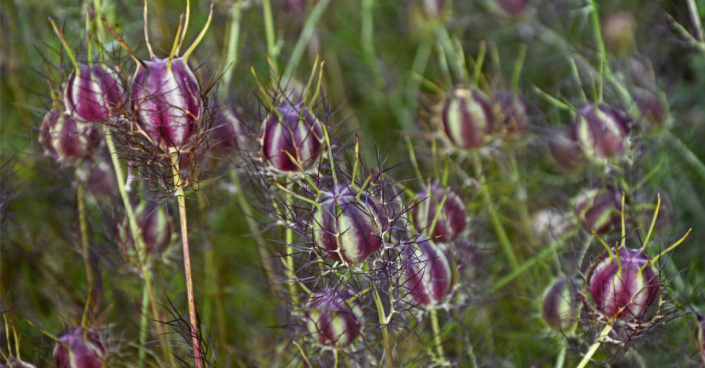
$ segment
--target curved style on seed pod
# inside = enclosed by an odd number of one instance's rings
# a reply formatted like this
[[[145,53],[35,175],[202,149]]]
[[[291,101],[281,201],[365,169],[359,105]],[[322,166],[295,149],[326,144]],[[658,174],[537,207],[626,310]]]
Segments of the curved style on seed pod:
[[[635,213],[636,223],[641,234],[645,234],[649,230],[656,208],[657,194],[645,190],[641,190],[636,193],[634,201],[636,209]],[[675,207],[673,202],[667,193],[661,192],[659,194],[661,201],[659,208],[658,216],[655,223],[654,231],[658,234],[665,235],[670,229],[675,220]]]
[[[98,122],[106,120],[114,110],[123,104],[125,92],[120,76],[113,66],[103,63],[90,65],[78,64],[75,70],[68,78],[64,92],[64,103],[67,112],[86,122]]]
[[[74,328],[57,337],[57,342],[53,351],[53,358],[55,363],[58,368],[99,368],[103,367],[107,352],[104,346],[100,341],[99,336],[94,332],[89,330],[87,331],[81,328]]]
[[[39,140],[47,155],[60,161],[71,160],[80,160],[90,155],[101,142],[101,135],[98,129],[90,123],[86,123],[80,122],[61,110],[60,108],[56,107],[46,114],[40,127]]]
[[[658,270],[650,261],[650,257],[640,249],[632,249],[622,246],[617,249],[613,248],[599,259],[593,268],[589,276],[589,290],[595,303],[603,314],[608,317],[628,321],[641,320],[648,308],[652,306],[656,301],[660,292],[660,276]]]
[[[588,231],[593,230],[598,233],[608,233],[621,223],[621,213],[620,208],[622,195],[616,188],[609,186],[604,188],[595,187],[584,189],[573,199],[574,203],[574,209],[577,219],[581,222],[584,229]]]
[[[476,149],[485,145],[487,135],[493,131],[497,126],[493,103],[485,94],[476,89],[469,89],[461,86],[453,89],[450,94],[446,97],[441,114],[441,121],[446,135],[451,143],[458,148],[468,150]]]
[[[412,245],[406,256],[405,277],[405,285],[414,301],[420,305],[429,306],[436,304],[448,295],[451,289],[453,278],[453,274],[450,263],[441,249],[433,243],[429,241],[421,241]]]
[[[438,216],[433,232],[430,236],[433,241],[438,242],[454,241],[465,228],[467,224],[467,218],[465,205],[457,193],[449,187],[444,188],[440,183],[433,183],[417,194],[420,202],[412,208],[411,214],[415,224],[419,230],[429,231],[433,223],[434,219]],[[445,200],[439,214],[439,208],[445,197]]]
[[[606,105],[594,105],[590,104],[578,110],[573,126],[573,139],[580,144],[582,150],[586,157],[593,161],[601,163],[612,160],[617,160],[626,158],[630,147],[628,119],[619,111]]]
[[[306,310],[304,314],[307,328],[313,339],[322,344],[342,348],[349,345],[360,335],[364,321],[363,311],[359,299],[349,300],[354,296],[349,292],[344,290],[340,291],[330,289],[322,293],[313,293],[310,300],[306,305]]]
[[[372,254],[381,248],[383,244],[383,232],[386,226],[386,210],[376,199],[365,193],[360,194],[359,199],[355,197],[359,194],[354,192],[349,188],[338,185],[330,192],[322,192],[318,207],[314,211],[313,233],[319,247],[323,249],[332,260],[339,261],[343,260],[349,264],[355,264],[363,262]]]
[[[314,165],[319,158],[324,148],[324,132],[322,123],[306,108],[302,111],[303,104],[293,105],[287,102],[276,108],[277,112],[271,112],[264,121],[261,128],[260,136],[261,152],[270,167],[280,172],[294,172],[307,169]]]
[[[541,309],[541,315],[548,326],[555,331],[561,333],[568,333],[577,324],[578,318],[578,310],[577,306],[578,298],[576,286],[572,281],[562,274],[554,279],[553,283],[546,288],[543,294]]]

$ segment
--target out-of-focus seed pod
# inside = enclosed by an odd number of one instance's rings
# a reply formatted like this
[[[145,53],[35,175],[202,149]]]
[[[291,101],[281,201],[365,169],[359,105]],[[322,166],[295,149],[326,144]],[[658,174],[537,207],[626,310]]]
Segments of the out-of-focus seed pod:
[[[667,102],[657,94],[645,89],[637,89],[632,92],[632,96],[638,108],[640,115],[637,121],[644,131],[650,134],[657,134],[668,128],[671,122],[669,110]]]
[[[77,173],[79,179],[90,194],[97,199],[108,199],[118,193],[118,183],[112,163],[109,158],[99,153],[91,160],[78,168]]]
[[[632,82],[636,87],[652,91],[656,89],[656,76],[652,65],[649,59],[645,57],[633,57],[628,59],[627,66]]]
[[[528,112],[528,108],[526,103],[522,97],[508,90],[499,90],[496,97],[500,108],[503,124],[503,129],[505,133],[505,139],[508,139],[526,132],[529,125]]]
[[[485,145],[487,133],[491,132],[497,126],[493,103],[485,94],[480,91],[475,89],[471,90],[464,87],[456,87],[446,98],[443,108],[441,119],[446,135],[452,144],[459,148],[468,150],[480,148]]]
[[[578,310],[577,305],[578,300],[576,287],[573,281],[562,275],[555,278],[552,284],[547,287],[543,293],[541,313],[544,320],[550,328],[557,332],[563,333],[567,333],[576,325],[578,318]]]
[[[633,15],[625,11],[620,11],[607,17],[602,24],[602,32],[605,44],[608,49],[615,53],[627,53],[634,41],[634,33],[637,27],[636,21]]]
[[[651,225],[656,207],[657,199],[657,195],[644,190],[637,192],[635,198],[635,202],[636,214],[635,212],[636,222],[641,234],[646,234]],[[675,217],[675,207],[669,195],[665,193],[660,193],[661,202],[654,230],[658,234],[663,235],[669,231]]]
[[[627,156],[629,148],[629,134],[628,121],[625,116],[618,111],[606,105],[587,105],[578,111],[573,127],[573,139],[578,142],[586,157],[597,162],[602,162],[621,159]]]
[[[14,358],[9,358],[9,362],[8,360],[5,364],[0,365],[0,368],[35,368],[37,367],[29,363],[18,360]]]
[[[438,19],[442,18],[447,10],[450,6],[450,0],[420,0],[420,5],[422,10],[425,17],[429,19]]]
[[[698,321],[697,328],[695,332],[695,337],[698,348],[699,354],[705,363],[705,315],[700,314],[698,317]]]
[[[143,199],[138,202],[133,203],[133,208],[135,219],[140,230],[144,241],[147,247],[147,253],[151,255],[159,255],[169,246],[171,239],[171,225],[169,221],[165,206],[153,200],[147,200]]]
[[[273,169],[282,172],[295,172],[302,169],[306,170],[318,160],[324,148],[324,138],[323,125],[307,108],[302,112],[302,104],[294,105],[286,102],[276,109],[278,113],[271,112],[263,122],[260,134],[260,139],[262,155]]]
[[[342,348],[350,344],[360,335],[364,320],[363,311],[359,299],[348,301],[353,295],[349,292],[345,290],[337,291],[330,289],[322,293],[314,293],[308,303],[304,314],[306,322],[307,328],[313,339],[324,345],[335,346]]]
[[[211,139],[215,145],[224,151],[230,151],[242,149],[247,147],[247,140],[246,129],[239,113],[232,106],[227,106],[219,109],[216,114],[214,126],[211,135]]]
[[[584,229],[588,231],[593,230],[598,233],[608,233],[621,223],[621,193],[613,187],[600,188],[594,187],[582,190],[579,195],[574,198],[574,208],[577,219],[581,222]]]
[[[318,202],[320,206],[314,210],[314,219],[313,232],[319,247],[326,251],[329,257],[337,262],[343,260],[349,264],[355,264],[363,262],[383,245],[382,233],[386,226],[386,212],[383,206],[375,199],[364,193],[360,194],[359,201],[356,197],[357,193],[353,193],[349,188],[338,186],[331,192],[321,193],[321,198]]]
[[[405,286],[409,289],[409,293],[418,304],[426,306],[434,305],[447,296],[451,289],[453,274],[448,260],[442,251],[435,244],[430,241],[421,241],[412,245],[413,249],[409,250],[405,272]]]
[[[578,143],[559,132],[553,132],[548,139],[548,145],[551,158],[554,164],[561,170],[567,172],[573,171],[581,166],[585,163],[585,158]]]
[[[95,332],[89,330],[87,331],[81,328],[74,328],[57,337],[58,341],[54,348],[53,353],[54,362],[58,368],[99,368],[103,367],[106,356],[106,349]]]
[[[496,0],[496,3],[503,12],[507,15],[511,17],[516,17],[523,13],[527,6],[529,1],[527,0]]]
[[[69,115],[63,112],[59,109],[55,108],[47,114],[44,118],[41,126],[39,139],[47,154],[60,161],[69,160],[80,160],[91,154],[94,149],[101,143],[101,135],[98,128],[89,123],[83,123],[78,121]]]
[[[623,246],[616,251],[613,247],[611,253],[606,253],[598,260],[589,276],[589,289],[593,299],[600,310],[606,317],[629,321],[640,320],[646,312],[656,301],[660,292],[660,284],[659,273],[655,266],[649,261],[650,257],[640,249],[630,249]]]
[[[449,187],[444,188],[440,183],[434,183],[417,194],[420,203],[413,207],[411,214],[415,224],[419,230],[429,231],[434,219],[438,216],[433,232],[430,236],[434,242],[446,242],[455,240],[458,236],[465,228],[467,224],[467,217],[465,205],[459,196]],[[445,198],[446,198],[442,208],[439,207]]]
[[[194,74],[183,58],[161,59],[155,57],[150,61],[141,61],[145,64],[138,63],[137,69],[133,78],[131,88],[132,108],[138,121],[154,143],[166,149],[174,147],[179,147],[187,143],[192,136],[199,131],[203,113],[201,92],[198,83]]]
[[[64,102],[66,111],[81,120],[88,122],[98,122],[106,120],[114,110],[124,102],[125,91],[118,72],[112,66],[102,63],[90,65],[78,64],[76,69],[68,78],[64,92]]]
[[[531,225],[533,233],[537,240],[550,244],[560,239],[568,233],[574,227],[574,222],[562,212],[553,208],[544,208],[531,215]]]

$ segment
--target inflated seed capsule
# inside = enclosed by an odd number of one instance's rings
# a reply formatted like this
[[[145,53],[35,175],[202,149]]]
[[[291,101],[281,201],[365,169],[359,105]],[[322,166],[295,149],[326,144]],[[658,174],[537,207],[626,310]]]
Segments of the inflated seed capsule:
[[[109,199],[118,193],[118,184],[114,168],[109,158],[102,154],[96,154],[91,160],[77,169],[78,178],[90,194],[97,199]]]
[[[567,333],[576,325],[578,317],[577,300],[577,291],[574,283],[562,274],[554,279],[553,283],[546,288],[543,294],[541,312],[543,319],[551,329],[557,332]]]
[[[438,216],[432,234],[430,234],[431,239],[436,242],[454,241],[465,228],[467,224],[467,217],[465,205],[457,193],[449,187],[444,188],[441,183],[433,183],[418,193],[419,203],[412,208],[411,213],[415,224],[419,230],[429,231],[433,223],[434,219]],[[442,208],[439,207],[445,198]]]
[[[447,96],[443,107],[441,119],[446,135],[452,144],[458,148],[470,150],[479,148],[485,145],[487,135],[492,132],[496,125],[493,103],[485,94],[476,89],[468,89],[464,87],[456,87],[451,92],[449,96]]]
[[[574,208],[577,219],[582,223],[584,229],[588,231],[593,230],[599,233],[608,233],[621,223],[621,194],[616,188],[612,187],[598,188],[600,187],[593,187],[582,190],[578,196],[574,198]]]
[[[586,160],[578,143],[561,132],[552,132],[548,139],[549,152],[553,163],[562,171],[569,172],[574,170],[583,165]]]
[[[68,78],[64,92],[65,110],[77,118],[87,122],[99,122],[107,119],[114,110],[123,104],[125,93],[124,87],[119,75],[113,66],[103,63],[91,64],[93,65],[78,64],[76,68]]]
[[[147,249],[147,253],[151,255],[159,255],[169,246],[171,239],[171,227],[165,206],[154,200],[146,199],[132,200],[132,205],[136,222],[141,234]],[[126,220],[122,228],[125,233],[125,238],[129,240],[132,247],[133,245],[129,225]]]
[[[318,342],[322,344],[342,348],[350,344],[360,335],[362,327],[364,323],[364,316],[360,301],[357,299],[351,301],[353,294],[345,290],[339,291],[329,289],[324,292],[313,293],[310,300],[306,305],[306,309],[304,313],[307,328],[312,337]]]
[[[434,305],[447,296],[451,289],[453,277],[453,273],[449,262],[441,249],[436,245],[430,241],[421,241],[410,246],[406,256],[405,279],[404,285],[408,289],[411,296],[416,303],[426,306]]]
[[[45,115],[40,130],[39,138],[41,144],[48,155],[60,161],[71,160],[80,160],[90,155],[101,142],[101,135],[98,128],[89,123],[80,122],[58,108],[54,108]]]
[[[308,169],[317,162],[324,148],[324,133],[322,123],[306,107],[302,113],[303,104],[293,105],[285,101],[275,112],[271,112],[263,122],[260,133],[261,154],[272,169],[282,172],[294,172]]]
[[[573,127],[573,139],[580,144],[582,150],[586,157],[594,161],[599,162],[622,159],[627,156],[630,144],[629,139],[629,132],[628,121],[624,115],[617,110],[605,105],[588,105],[578,110]]]
[[[100,368],[104,366],[104,362],[106,358],[106,349],[95,332],[89,330],[87,331],[81,328],[74,328],[57,337],[58,339],[53,351],[54,362],[58,368]]]

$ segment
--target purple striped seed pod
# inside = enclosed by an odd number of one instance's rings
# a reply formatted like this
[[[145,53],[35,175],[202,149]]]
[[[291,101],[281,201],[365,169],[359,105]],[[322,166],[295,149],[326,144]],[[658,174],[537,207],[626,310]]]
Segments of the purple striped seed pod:
[[[280,172],[294,172],[307,169],[314,165],[320,156],[324,148],[324,133],[322,124],[307,108],[302,112],[302,104],[294,105],[286,102],[276,109],[278,114],[273,112],[269,114],[262,124],[260,136],[261,151],[262,155],[273,169]]]
[[[26,362],[18,360],[14,358],[9,358],[9,360],[4,364],[0,365],[0,368],[36,368],[36,366]]]
[[[670,115],[667,101],[663,99],[655,93],[645,89],[635,89],[632,93],[633,98],[639,111],[638,124],[645,132],[655,135],[667,129],[671,123]]]
[[[132,202],[135,219],[140,230],[147,249],[147,253],[151,255],[159,255],[168,247],[171,241],[171,225],[169,221],[165,206],[160,204],[153,200],[147,200],[143,199],[138,202]],[[130,229],[126,225],[124,229]]]
[[[321,194],[322,199],[318,201],[319,205],[314,211],[314,220],[313,231],[319,247],[326,251],[329,257],[335,261],[343,260],[349,264],[355,264],[363,262],[372,254],[381,248],[383,244],[383,232],[386,226],[386,212],[383,206],[376,200],[365,193],[360,194],[359,201],[356,197],[357,193],[346,187],[336,186],[332,192],[325,192]]]
[[[64,92],[64,101],[65,109],[75,117],[86,122],[98,122],[106,120],[114,110],[124,102],[125,91],[120,76],[113,66],[102,63],[91,65],[78,64],[77,68],[68,78]]]
[[[588,231],[593,230],[598,233],[608,233],[620,224],[621,220],[621,203],[622,195],[615,187],[607,187],[603,188],[593,187],[581,191],[579,195],[574,198],[574,209],[577,219],[581,222],[584,229]]]
[[[104,362],[106,358],[106,349],[95,332],[89,330],[87,331],[81,328],[74,328],[59,336],[53,351],[54,362],[58,368],[100,368],[104,366]]]
[[[516,17],[523,13],[528,4],[528,0],[496,0],[496,3],[502,11],[504,11],[508,16],[512,17]]]
[[[40,128],[40,142],[48,155],[60,161],[71,160],[80,160],[91,154],[95,148],[99,146],[102,138],[98,128],[89,123],[83,123],[78,121],[69,115],[57,109],[54,109],[46,115]]]
[[[551,160],[561,171],[568,172],[574,171],[585,163],[585,157],[578,143],[571,139],[561,132],[552,132],[548,139],[548,144]]]
[[[307,328],[313,339],[322,344],[339,348],[343,348],[351,343],[360,335],[364,320],[363,312],[359,298],[352,301],[348,300],[353,296],[351,292],[342,291],[329,290],[323,293],[314,293],[307,305],[304,314]]]
[[[550,328],[559,333],[568,333],[576,324],[578,320],[578,309],[577,307],[578,301],[576,284],[562,275],[555,278],[552,284],[545,289],[542,299],[541,314],[543,319]]]
[[[468,150],[480,148],[485,145],[487,134],[492,132],[496,127],[496,123],[493,103],[485,94],[480,91],[475,89],[471,90],[464,87],[456,87],[446,99],[443,107],[441,119],[446,135],[452,144],[459,148]]]
[[[501,119],[503,122],[503,129],[505,133],[505,139],[509,139],[517,135],[521,135],[527,131],[529,126],[528,107],[524,99],[519,95],[507,90],[499,90],[496,95],[496,99],[499,105],[501,113]]]
[[[92,196],[98,199],[109,199],[118,192],[118,184],[114,168],[109,158],[101,154],[97,154],[88,162],[78,168],[77,173],[78,177],[82,184]]]
[[[434,242],[447,242],[455,240],[465,228],[467,224],[467,218],[465,205],[455,191],[448,187],[444,188],[440,183],[434,183],[417,194],[420,203],[412,208],[411,214],[415,224],[419,230],[429,231],[434,219],[438,216],[433,232],[430,236]],[[445,196],[446,199],[440,213],[439,208]]]
[[[451,289],[453,277],[453,273],[448,260],[442,251],[433,243],[429,241],[421,241],[412,246],[415,246],[409,253],[405,270],[405,285],[416,303],[426,306],[434,305],[447,296]]]
[[[628,119],[617,110],[605,105],[587,105],[578,111],[573,127],[573,139],[578,142],[585,156],[594,161],[598,162],[602,162],[615,159],[619,160],[627,156],[630,144],[629,139]]]
[[[143,61],[139,63],[131,84],[132,108],[138,121],[154,143],[166,149],[181,146],[188,143],[190,138],[200,130],[203,113],[203,106],[200,88],[194,74],[183,58],[161,59],[155,57],[150,61]]]
[[[589,276],[589,288],[593,299],[600,310],[606,317],[629,321],[640,320],[646,312],[656,301],[660,292],[660,285],[659,272],[650,261],[650,257],[640,249],[630,249],[623,246],[616,251],[612,248],[611,253],[604,254],[597,262]]]
[[[211,133],[211,139],[219,149],[225,152],[236,151],[247,147],[246,134],[246,128],[240,115],[235,108],[228,106],[219,108],[215,118],[214,127]]]

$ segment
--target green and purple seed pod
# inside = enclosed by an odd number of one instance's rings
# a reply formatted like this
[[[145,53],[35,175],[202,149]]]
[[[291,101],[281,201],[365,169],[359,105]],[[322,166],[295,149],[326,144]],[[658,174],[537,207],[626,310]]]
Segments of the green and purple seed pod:
[[[308,169],[317,162],[324,148],[324,132],[322,123],[306,108],[302,111],[303,104],[295,105],[285,102],[277,108],[277,112],[271,112],[263,122],[260,133],[260,142],[262,155],[272,169],[281,172],[294,172]]]
[[[91,124],[80,122],[58,108],[55,108],[46,114],[40,127],[39,140],[47,155],[48,155],[59,161],[74,160],[81,160],[90,155],[101,142],[101,135],[99,130]]]
[[[529,124],[528,107],[525,100],[521,96],[503,88],[496,93],[496,100],[498,103],[501,114],[501,120],[503,124],[504,136],[506,140],[516,136],[522,135],[528,130]]]
[[[419,203],[411,209],[411,214],[415,224],[419,230],[430,231],[434,220],[438,216],[430,238],[435,242],[447,242],[455,240],[465,228],[467,224],[466,206],[456,192],[449,187],[444,187],[439,183],[433,183],[417,194],[419,199]],[[440,209],[442,201],[444,205]]]
[[[361,193],[359,197],[349,188],[337,185],[332,192],[323,192],[314,213],[313,233],[319,247],[326,252],[329,257],[335,261],[344,261],[349,264],[357,264],[363,262],[372,254],[381,248],[383,244],[383,232],[386,226],[386,209],[374,198],[365,193]]]
[[[548,146],[551,160],[561,171],[568,172],[574,171],[585,163],[585,157],[578,143],[571,139],[561,132],[552,132],[548,138]]]
[[[53,358],[55,363],[58,368],[100,368],[104,367],[107,352],[98,335],[94,332],[89,330],[87,331],[81,328],[74,328],[57,337],[57,342],[53,351]]]
[[[541,314],[543,319],[550,328],[559,333],[568,333],[577,325],[578,319],[578,310],[577,306],[578,298],[576,287],[572,280],[563,275],[559,275],[545,290],[542,297]]]
[[[580,146],[586,157],[593,161],[601,163],[612,160],[619,160],[627,157],[630,145],[628,120],[621,112],[606,105],[594,105],[590,104],[577,111],[577,115],[573,125],[572,137]]]
[[[637,321],[642,319],[646,312],[657,300],[661,289],[659,272],[653,264],[650,257],[641,249],[632,249],[622,246],[617,249],[613,248],[601,257],[593,267],[589,276],[589,290],[592,297],[601,312],[608,318],[615,318],[626,321]]]
[[[608,233],[618,226],[621,220],[621,213],[620,208],[622,195],[616,188],[609,186],[604,188],[594,187],[582,190],[578,196],[574,198],[574,209],[577,219],[581,222],[584,229],[588,231],[593,230],[598,233]]]
[[[407,262],[404,273],[405,279],[404,287],[408,288],[410,295],[416,303],[425,306],[433,306],[445,298],[449,293],[451,289],[453,280],[453,271],[450,263],[441,249],[436,245],[430,241],[420,241],[411,245],[407,255]]]
[[[75,71],[68,78],[64,92],[64,103],[66,111],[82,121],[91,122],[100,122],[106,120],[114,110],[123,104],[125,93],[124,87],[118,73],[113,66],[103,63],[90,65],[78,64]]]
[[[493,102],[483,93],[476,89],[469,89],[461,86],[455,88],[451,91],[450,95],[446,97],[441,115],[441,120],[446,135],[452,144],[458,148],[468,150],[476,149],[484,146],[488,135],[497,126]]]
[[[140,199],[140,201],[132,204],[137,225],[141,232],[142,236],[147,248],[147,253],[151,255],[159,255],[170,245],[172,231],[171,227],[165,206],[153,200]]]
[[[5,364],[0,365],[0,368],[36,368],[36,366],[32,364],[10,357],[6,362]]]
[[[329,290],[323,293],[313,293],[309,302],[307,303],[304,315],[308,331],[313,339],[319,343],[330,346],[341,348],[345,347],[352,343],[360,335],[364,321],[364,317],[362,307],[359,299],[350,301],[353,295],[345,290],[341,291]]]

